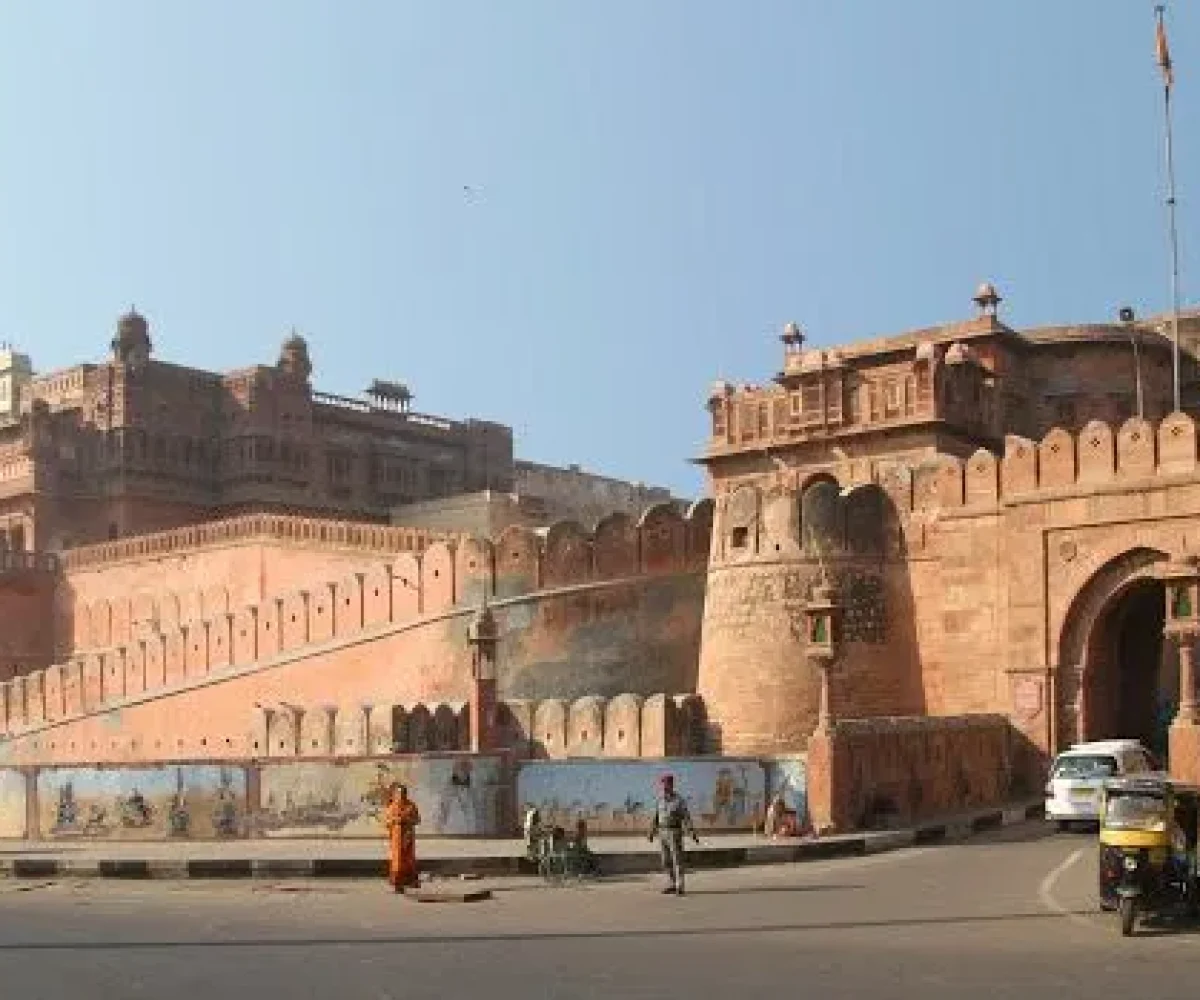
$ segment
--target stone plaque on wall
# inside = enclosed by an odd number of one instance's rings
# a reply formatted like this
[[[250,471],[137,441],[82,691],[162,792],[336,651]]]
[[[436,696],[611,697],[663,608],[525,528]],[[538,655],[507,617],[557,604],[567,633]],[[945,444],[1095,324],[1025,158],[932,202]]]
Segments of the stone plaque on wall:
[[[1015,681],[1013,685],[1013,706],[1015,714],[1021,719],[1027,722],[1035,719],[1041,714],[1043,707],[1043,694],[1044,686],[1041,680],[1033,678],[1022,678]]]

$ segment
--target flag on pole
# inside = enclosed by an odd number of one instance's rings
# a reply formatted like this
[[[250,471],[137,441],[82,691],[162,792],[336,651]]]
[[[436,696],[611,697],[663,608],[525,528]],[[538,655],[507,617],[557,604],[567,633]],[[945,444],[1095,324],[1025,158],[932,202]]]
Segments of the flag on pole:
[[[1173,85],[1173,69],[1164,25],[1160,8],[1156,32],[1156,52],[1157,62],[1163,74],[1165,86],[1170,89]]]

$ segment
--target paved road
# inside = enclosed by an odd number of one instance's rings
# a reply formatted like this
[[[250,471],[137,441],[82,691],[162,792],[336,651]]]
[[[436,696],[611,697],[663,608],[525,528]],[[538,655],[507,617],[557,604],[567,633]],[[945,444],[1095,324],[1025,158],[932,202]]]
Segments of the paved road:
[[[816,995],[825,998],[1000,998],[1193,997],[1200,972],[1200,932],[1120,939],[1110,920],[1094,912],[1092,839],[1081,835],[1044,835],[1040,828],[1016,827],[964,845],[911,850],[859,859],[701,873],[693,877],[687,898],[663,897],[652,879],[639,878],[580,889],[546,889],[526,881],[499,882],[492,902],[454,905],[423,904],[386,894],[379,885],[356,883],[6,883],[0,887],[0,981],[5,996],[44,1000],[170,997],[174,1000],[257,998],[448,998],[486,990],[488,998],[693,997]]]

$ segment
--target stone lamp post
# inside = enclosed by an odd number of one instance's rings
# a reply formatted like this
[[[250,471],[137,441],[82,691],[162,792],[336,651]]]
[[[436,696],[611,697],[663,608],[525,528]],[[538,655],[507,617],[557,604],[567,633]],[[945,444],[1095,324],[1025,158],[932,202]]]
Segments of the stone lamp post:
[[[1166,632],[1177,640],[1179,654],[1179,707],[1173,725],[1194,725],[1197,721],[1197,715],[1194,652],[1197,639],[1200,634],[1200,569],[1194,556],[1169,565],[1160,576],[1165,586],[1166,604]]]
[[[830,702],[830,672],[836,658],[840,641],[841,609],[832,586],[822,571],[804,611],[806,627],[806,657],[820,672],[820,680],[817,730],[823,733],[828,731],[832,720]]]
[[[495,617],[487,603],[485,595],[483,603],[467,628],[467,640],[472,650],[472,674],[474,693],[469,709],[470,717],[471,751],[475,753],[483,752],[494,748],[497,699],[496,659],[499,631]]]

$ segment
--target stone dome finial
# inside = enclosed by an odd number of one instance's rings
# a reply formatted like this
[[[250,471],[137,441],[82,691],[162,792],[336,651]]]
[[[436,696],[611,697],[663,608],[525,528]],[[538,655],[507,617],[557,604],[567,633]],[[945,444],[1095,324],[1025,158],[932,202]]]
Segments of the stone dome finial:
[[[283,342],[282,347],[285,350],[307,350],[307,340],[293,327],[289,335]]]
[[[973,300],[984,315],[996,316],[999,304],[1003,300],[991,282],[985,281],[979,285]]]
[[[119,318],[117,325],[117,331],[112,341],[111,346],[114,359],[123,363],[143,363],[148,359],[152,349],[152,344],[147,320],[137,312],[135,307],[131,306],[128,312]]]

